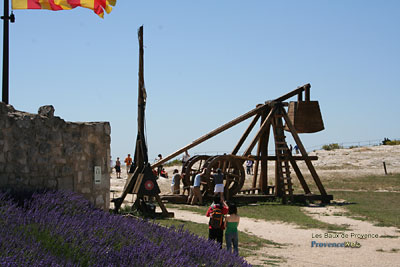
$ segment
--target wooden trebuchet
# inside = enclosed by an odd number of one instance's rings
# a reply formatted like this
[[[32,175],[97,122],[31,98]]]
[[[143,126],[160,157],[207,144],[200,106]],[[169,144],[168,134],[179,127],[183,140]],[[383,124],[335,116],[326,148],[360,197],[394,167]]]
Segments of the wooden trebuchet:
[[[192,157],[183,167],[184,178],[187,183],[192,184],[195,175],[204,169],[208,170],[202,181],[203,186],[202,191],[205,197],[213,195],[214,186],[212,173],[217,168],[221,168],[225,175],[224,185],[226,198],[235,198],[238,193],[244,192],[254,195],[253,200],[256,195],[270,197],[280,197],[284,202],[291,201],[320,200],[327,203],[334,198],[327,194],[311,161],[319,158],[308,155],[299,137],[298,132],[315,132],[323,129],[323,123],[319,108],[318,101],[310,101],[310,84],[306,84],[290,92],[273,100],[257,105],[256,108],[242,115],[206,134],[164,158],[150,167],[154,168],[164,163],[186,151],[202,143],[224,131],[248,119],[254,117],[229,155],[216,156],[204,155]],[[253,160],[255,166],[253,174],[252,189],[242,189],[246,175],[242,166],[246,160]],[[304,161],[319,191],[320,195],[312,193],[297,163],[299,160]],[[290,131],[301,154],[293,155],[287,143],[284,130]],[[260,126],[244,151],[242,155],[237,155],[239,151],[250,135],[259,120]],[[268,161],[275,161],[275,179],[268,180]],[[271,129],[274,137],[275,155],[268,155],[268,148]],[[298,179],[305,194],[296,194],[293,183],[294,175]],[[290,116],[284,108],[288,107],[296,108]],[[297,95],[297,102],[283,102]],[[312,127],[305,128],[309,120],[314,121]],[[252,154],[253,148],[258,145],[256,155]],[[311,105],[315,108],[308,109]],[[274,185],[270,184],[274,181]]]

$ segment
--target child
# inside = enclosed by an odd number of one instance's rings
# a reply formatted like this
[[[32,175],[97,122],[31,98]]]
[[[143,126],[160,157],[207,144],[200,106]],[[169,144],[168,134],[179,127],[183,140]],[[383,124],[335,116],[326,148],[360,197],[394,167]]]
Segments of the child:
[[[238,231],[237,229],[239,224],[240,218],[240,217],[237,213],[237,206],[233,203],[231,203],[227,206],[229,206],[229,215],[226,217],[225,222],[225,237],[227,250],[231,252],[232,250],[232,243],[233,245],[233,250],[236,255],[238,255]]]
[[[215,240],[220,244],[220,248],[222,248],[223,236],[223,232],[225,228],[224,219],[224,215],[228,213],[228,208],[225,202],[221,200],[220,196],[219,195],[215,196],[214,195],[214,200],[212,204],[207,211],[206,216],[210,217],[209,228],[209,240]]]

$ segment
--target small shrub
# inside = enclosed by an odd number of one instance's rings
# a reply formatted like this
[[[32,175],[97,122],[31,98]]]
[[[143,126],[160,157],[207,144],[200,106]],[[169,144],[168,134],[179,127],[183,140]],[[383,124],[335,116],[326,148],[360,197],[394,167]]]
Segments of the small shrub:
[[[400,145],[400,140],[391,140],[387,138],[383,138],[385,139],[382,141],[382,145]]]
[[[383,142],[382,140],[382,145],[387,145],[389,141],[390,143],[391,141],[391,140],[387,138],[384,138]]]
[[[344,148],[337,143],[331,143],[333,144],[323,145],[322,148],[323,149],[328,151],[336,149],[340,149]]]
[[[182,161],[178,159],[174,159],[174,160],[168,162],[163,165],[167,167],[173,166],[180,165],[182,164]]]

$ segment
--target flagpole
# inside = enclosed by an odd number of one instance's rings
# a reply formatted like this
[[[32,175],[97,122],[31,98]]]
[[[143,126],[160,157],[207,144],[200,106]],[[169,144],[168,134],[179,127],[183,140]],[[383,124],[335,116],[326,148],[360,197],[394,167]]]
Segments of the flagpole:
[[[0,17],[3,19],[3,66],[2,89],[2,102],[9,104],[9,21],[14,22],[15,20],[14,14],[9,15],[9,0],[4,0],[4,15]]]

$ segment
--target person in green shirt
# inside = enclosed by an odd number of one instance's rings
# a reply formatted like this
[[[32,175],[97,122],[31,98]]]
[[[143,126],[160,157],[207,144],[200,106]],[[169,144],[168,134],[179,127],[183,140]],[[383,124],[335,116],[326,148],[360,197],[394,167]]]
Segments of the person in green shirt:
[[[233,245],[233,252],[238,255],[238,227],[240,219],[240,217],[237,213],[237,207],[235,203],[230,203],[229,205],[228,203],[229,209],[228,216],[226,217],[225,222],[225,229],[226,229],[225,233],[226,247],[228,251],[232,252],[232,243]]]

